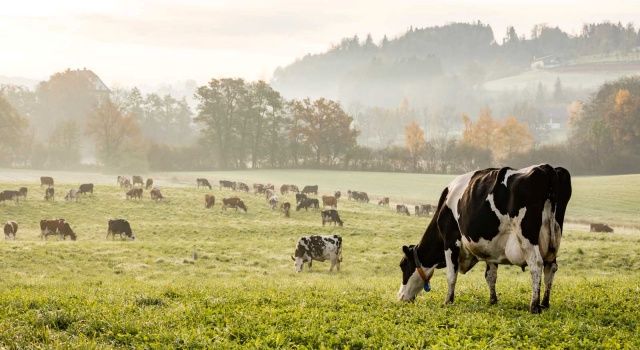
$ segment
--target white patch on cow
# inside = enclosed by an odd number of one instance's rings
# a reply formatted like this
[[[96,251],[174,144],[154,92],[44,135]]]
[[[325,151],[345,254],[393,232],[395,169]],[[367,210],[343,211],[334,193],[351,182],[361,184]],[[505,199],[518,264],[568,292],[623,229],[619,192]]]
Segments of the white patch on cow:
[[[450,289],[452,285],[455,285],[455,278],[456,273],[454,267],[454,266],[451,255],[452,255],[452,251],[451,249],[447,249],[444,253],[445,253],[445,258],[447,273],[447,279],[449,286]]]
[[[422,290],[423,290],[425,282],[415,269],[413,273],[409,278],[406,285],[401,284],[400,288],[397,294],[398,300],[403,301],[413,301]],[[422,268],[428,281],[431,278],[435,271],[436,267],[434,266],[428,268],[424,267]]]
[[[446,205],[452,210],[454,218],[458,222],[460,215],[458,211],[458,203],[467,188],[468,188],[471,178],[475,172],[470,172],[465,174],[464,174],[457,177],[449,184],[447,197],[445,201]]]
[[[534,168],[539,166],[542,164],[537,164],[539,165],[533,165],[528,167],[515,170],[511,169],[508,169],[505,173],[504,179],[503,179],[502,183],[506,188],[508,179],[511,175],[518,174],[528,173],[530,171]]]

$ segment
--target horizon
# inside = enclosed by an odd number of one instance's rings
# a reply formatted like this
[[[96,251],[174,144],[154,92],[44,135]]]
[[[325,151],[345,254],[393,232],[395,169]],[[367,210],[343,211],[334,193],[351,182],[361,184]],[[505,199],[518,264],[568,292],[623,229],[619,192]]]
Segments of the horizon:
[[[190,80],[202,84],[215,77],[238,77],[247,80],[270,80],[275,69],[292,63],[305,55],[325,52],[343,38],[357,35],[363,40],[369,32],[377,44],[385,34],[390,38],[400,36],[411,27],[422,28],[457,22],[480,22],[490,25],[498,43],[509,25],[513,25],[520,36],[530,37],[530,30],[535,24],[546,23],[574,35],[578,34],[583,24],[597,22],[632,23],[639,11],[634,1],[618,1],[615,6],[604,6],[591,1],[588,6],[578,1],[511,3],[499,0],[478,4],[463,0],[455,1],[456,9],[452,11],[450,2],[440,1],[424,4],[413,1],[394,2],[380,1],[372,3],[359,1],[346,5],[333,1],[324,5],[302,5],[290,0],[271,2],[272,6],[251,0],[229,3],[222,1],[211,4],[198,0],[190,0],[187,4],[175,0],[145,1],[132,5],[122,1],[107,4],[74,0],[55,5],[41,0],[31,0],[12,5],[0,14],[0,36],[5,44],[5,53],[0,58],[1,76],[45,80],[53,73],[67,69],[91,68],[110,87],[154,86],[160,87]],[[522,17],[522,7],[528,7],[526,16]],[[32,57],[47,57],[43,61]]]

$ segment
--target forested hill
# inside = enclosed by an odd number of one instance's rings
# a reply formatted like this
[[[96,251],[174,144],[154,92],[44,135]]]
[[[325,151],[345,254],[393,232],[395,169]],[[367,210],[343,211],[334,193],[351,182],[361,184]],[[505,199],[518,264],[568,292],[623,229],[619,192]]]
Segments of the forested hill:
[[[627,25],[607,23],[586,24],[579,35],[571,35],[556,27],[537,24],[526,37],[509,26],[504,35],[494,32],[490,26],[478,23],[454,23],[443,26],[410,29],[395,39],[384,38],[376,44],[370,36],[363,40],[357,37],[346,38],[324,53],[306,56],[287,66],[278,68],[274,73],[272,85],[288,97],[330,97],[347,103],[356,102],[364,105],[395,106],[404,98],[427,105],[440,104],[460,105],[460,100],[466,100],[465,92],[486,81],[516,74],[529,69],[534,57],[554,56],[561,62],[566,62],[582,56],[637,52],[640,45],[640,35],[631,23]]]

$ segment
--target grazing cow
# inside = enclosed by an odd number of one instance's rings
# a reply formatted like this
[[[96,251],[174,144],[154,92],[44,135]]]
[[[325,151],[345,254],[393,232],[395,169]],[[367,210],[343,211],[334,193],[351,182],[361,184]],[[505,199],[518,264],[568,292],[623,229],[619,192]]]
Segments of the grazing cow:
[[[69,236],[71,240],[76,241],[77,237],[75,233],[71,228],[69,224],[70,223],[64,222],[59,228],[59,233],[62,239],[66,241],[67,236]]]
[[[73,200],[77,201],[79,197],[78,196],[78,190],[74,189],[70,189],[68,193],[65,196],[65,200],[68,201]]]
[[[304,200],[305,200],[309,197],[306,196],[306,194],[300,193],[296,193],[295,198],[296,196],[296,203],[298,204]]]
[[[348,193],[348,199],[352,199],[357,201],[369,203],[369,198],[367,193],[365,192],[353,191],[349,190]]]
[[[133,240],[137,239],[136,238],[131,229],[130,225],[128,221],[123,219],[114,219],[108,221],[108,229],[106,238],[108,238],[110,234],[114,240],[116,234],[118,234],[122,240],[123,235]]]
[[[231,181],[224,180],[220,180],[219,182],[221,190],[223,188],[235,189],[236,185],[236,183]]]
[[[389,206],[389,197],[383,197],[383,198],[379,200],[378,205],[381,206]]]
[[[208,187],[209,190],[213,189],[212,188],[211,184],[209,182],[206,178],[197,178],[196,180],[197,184],[197,188],[204,187]]]
[[[138,199],[142,199],[143,191],[143,189],[141,188],[133,188],[126,192],[126,198],[129,199],[133,199],[137,198]]]
[[[249,192],[249,188],[248,185],[242,182],[237,182],[236,185],[235,189],[239,191]]]
[[[337,201],[336,197],[332,196],[322,196],[323,207],[330,207],[337,208]]]
[[[40,221],[41,235],[41,239],[46,239],[50,235],[59,235],[66,220],[63,219],[52,219],[48,220],[44,219]]]
[[[591,223],[590,226],[590,232],[598,232],[613,233],[614,231],[611,227],[606,224],[602,223]]]
[[[25,201],[27,196],[28,190],[28,188],[26,187],[20,187],[18,191],[18,196],[21,197],[22,197]]]
[[[336,200],[340,199],[341,195],[341,191],[337,191],[334,194],[334,198],[335,196]]]
[[[48,187],[45,191],[45,195],[44,199],[47,201],[52,200],[53,202],[55,195],[55,191],[53,187]]]
[[[331,263],[330,270],[331,273],[336,266],[337,271],[340,271],[340,264],[342,260],[342,239],[340,235],[325,236],[313,235],[311,236],[304,236],[299,239],[296,245],[295,253],[291,258],[294,262],[296,272],[301,272],[303,268],[304,263],[308,263],[309,269],[311,269],[313,259],[314,260],[322,262],[329,259]]]
[[[258,184],[256,183],[252,185],[253,189],[255,194],[261,194],[265,193],[266,189],[264,184]]]
[[[10,190],[6,190],[1,192],[0,193],[0,202],[10,200],[15,200],[17,204],[19,201],[19,191]]]
[[[152,178],[148,178],[146,181],[145,185],[145,189],[148,190],[151,188],[152,188],[154,182]]]
[[[397,205],[396,206],[396,212],[399,214],[405,214],[408,216],[410,216],[410,214],[409,210],[407,206],[403,204],[399,204]]]
[[[17,223],[14,221],[7,221],[4,226],[4,231],[5,239],[11,239],[15,240],[18,227]]]
[[[294,193],[298,193],[300,192],[297,186],[289,184],[290,185],[285,184],[281,186],[280,190],[282,195],[286,194],[290,192]]]
[[[495,290],[498,264],[516,265],[530,268],[533,292],[529,308],[530,313],[539,313],[542,308],[548,308],[553,279],[558,266],[556,260],[561,238],[565,211],[571,196],[571,176],[565,168],[553,168],[548,163],[516,170],[509,168],[479,170],[456,177],[442,193],[435,214],[418,245],[403,246],[404,256],[401,261],[402,284],[398,294],[399,300],[413,301],[421,289],[428,290],[430,279],[436,268],[447,268],[448,292],[444,303],[453,303],[457,272],[467,273],[479,260],[485,261],[487,265],[485,277],[489,286],[491,304],[498,302]],[[543,271],[545,288],[544,297],[540,303],[540,285]]]
[[[324,227],[326,222],[335,224],[334,225],[338,224],[339,226],[343,226],[343,221],[341,220],[337,210],[333,209],[329,209],[331,210],[324,210],[321,212],[322,224]]]
[[[93,194],[94,185],[91,183],[87,184],[81,184],[79,188],[78,194],[84,194],[89,193]]]
[[[120,186],[121,185],[125,178],[126,177],[118,175],[117,178],[117,182]]]
[[[143,178],[140,176],[135,175],[133,176],[132,177],[132,185],[134,186],[138,184],[139,184],[141,188],[144,184]]]
[[[134,186],[131,183],[130,179],[126,178],[124,178],[122,183],[120,185],[121,188],[128,189],[130,189]]]
[[[428,216],[433,209],[433,207],[429,204],[423,204],[421,205],[417,205],[414,207],[415,215],[418,216]]]
[[[274,196],[275,195],[274,191],[270,189],[266,189],[265,192],[264,191],[266,201],[269,202],[270,198]]]
[[[222,202],[223,200],[222,210],[226,210],[228,208],[235,208],[237,212],[238,208],[242,209],[245,213],[247,212],[247,208],[243,201],[240,198],[236,197],[232,197],[230,198],[223,198]]]
[[[41,187],[45,185],[49,187],[53,187],[54,185],[54,181],[52,177],[44,176],[42,177],[40,177],[41,185]]]
[[[214,206],[215,202],[215,195],[205,194],[205,208],[209,209],[210,208]]]
[[[284,202],[281,207],[282,210],[285,216],[286,217],[290,217],[290,213],[291,205],[289,202]]]
[[[278,199],[277,195],[273,195],[269,200],[269,205],[273,211],[274,210],[277,208],[278,201]]]
[[[319,203],[318,199],[314,198],[306,198],[300,202],[296,208],[296,212],[303,208],[306,210],[309,208],[319,209]]]
[[[159,201],[164,199],[163,195],[161,193],[160,189],[156,187],[157,188],[153,188],[150,192],[150,198],[155,201]]]
[[[265,190],[271,190],[275,192],[275,185],[269,183],[265,185]]]
[[[312,185],[314,186],[305,186],[302,191],[303,194],[313,194],[317,195],[318,193],[318,186],[316,185]]]

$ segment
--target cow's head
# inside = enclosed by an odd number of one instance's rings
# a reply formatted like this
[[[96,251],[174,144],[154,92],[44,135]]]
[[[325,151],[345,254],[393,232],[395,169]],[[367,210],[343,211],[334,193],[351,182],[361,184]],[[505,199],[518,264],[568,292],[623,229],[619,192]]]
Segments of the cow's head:
[[[417,256],[414,245],[404,246],[402,248],[404,255],[400,263],[400,267],[402,272],[402,283],[398,292],[397,296],[399,300],[409,302],[415,300],[416,296],[423,290],[434,272],[435,267],[426,268],[428,267],[419,266],[416,263]]]
[[[293,257],[295,256],[291,256],[291,258],[294,262],[294,266],[297,273],[298,273],[302,272],[304,264],[305,263],[309,262],[312,260],[306,255],[308,254],[303,254],[305,255]]]
[[[246,213],[247,212],[247,208],[243,201],[239,201],[237,205],[240,208]]]

